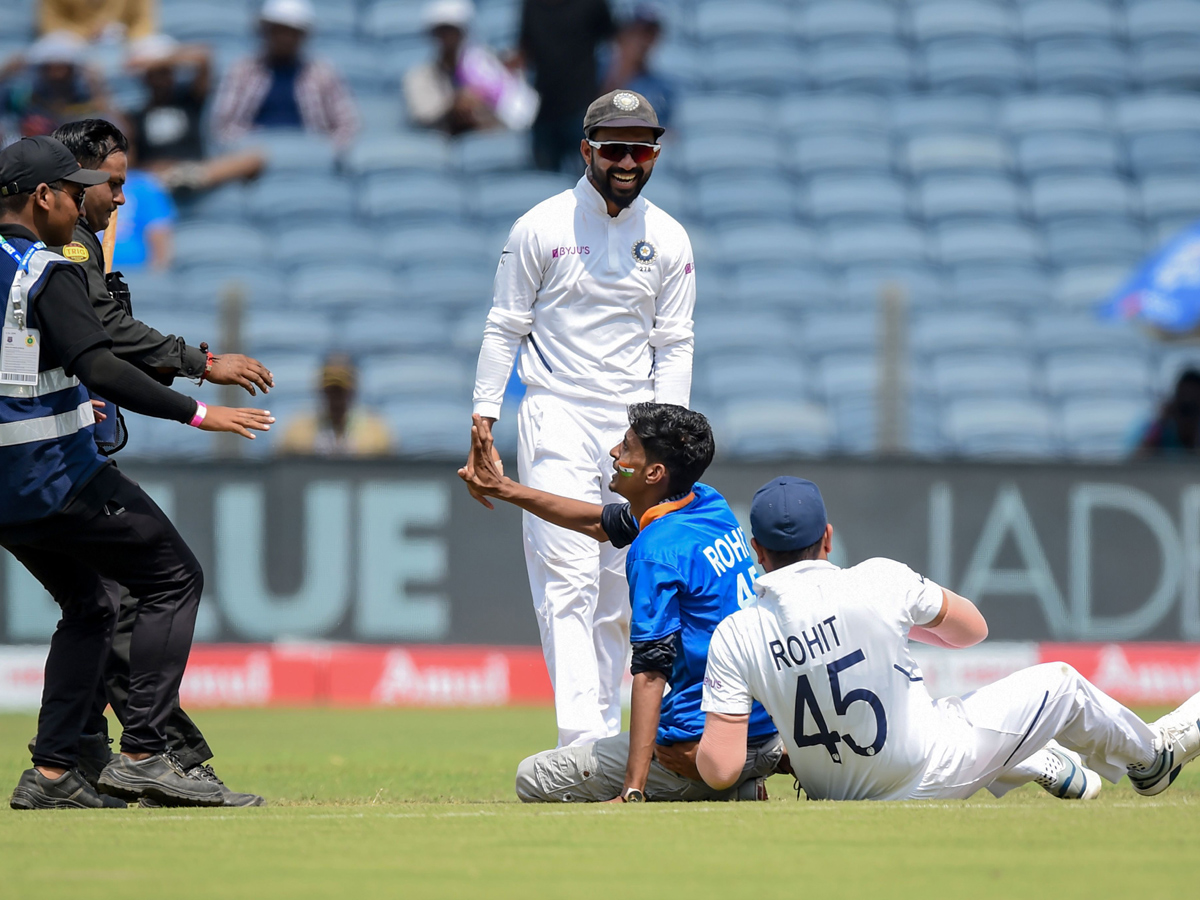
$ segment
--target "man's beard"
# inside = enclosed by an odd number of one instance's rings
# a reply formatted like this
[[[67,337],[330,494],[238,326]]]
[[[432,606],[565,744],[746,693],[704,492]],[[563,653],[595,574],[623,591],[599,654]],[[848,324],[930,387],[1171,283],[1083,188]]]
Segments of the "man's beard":
[[[604,198],[620,209],[628,208],[639,195],[650,175],[639,167],[634,169],[637,174],[637,178],[629,188],[618,193],[608,175],[600,171],[594,163],[589,166],[590,180]],[[609,174],[616,169],[610,169]]]

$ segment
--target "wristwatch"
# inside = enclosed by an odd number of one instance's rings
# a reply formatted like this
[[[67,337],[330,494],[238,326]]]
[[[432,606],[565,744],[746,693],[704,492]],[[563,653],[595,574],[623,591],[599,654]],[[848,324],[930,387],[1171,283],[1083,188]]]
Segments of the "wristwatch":
[[[642,790],[630,787],[623,790],[620,796],[627,803],[640,803],[645,802],[645,796]]]

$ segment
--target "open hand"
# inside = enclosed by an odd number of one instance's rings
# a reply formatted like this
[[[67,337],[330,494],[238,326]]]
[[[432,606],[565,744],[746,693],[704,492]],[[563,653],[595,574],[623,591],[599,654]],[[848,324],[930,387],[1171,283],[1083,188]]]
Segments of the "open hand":
[[[250,432],[252,430],[267,432],[276,419],[266,410],[250,408],[234,408],[219,406],[209,406],[204,419],[199,426],[200,430],[212,432],[226,432],[235,433],[252,440],[256,437]]]
[[[669,746],[655,744],[655,756],[660,764],[669,770],[686,778],[699,782],[703,781],[696,764],[699,742],[692,741],[679,743]]]
[[[204,377],[211,383],[221,385],[238,385],[247,390],[250,395],[254,397],[256,387],[265,395],[274,385],[272,374],[264,365],[257,360],[241,354],[223,354],[214,356],[212,368]]]

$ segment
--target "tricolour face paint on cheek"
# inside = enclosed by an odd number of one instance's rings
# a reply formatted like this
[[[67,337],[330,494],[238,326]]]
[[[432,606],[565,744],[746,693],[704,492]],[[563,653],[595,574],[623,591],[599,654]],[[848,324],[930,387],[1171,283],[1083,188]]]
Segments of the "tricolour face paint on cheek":
[[[616,467],[620,475],[624,477],[632,477],[635,473],[635,468],[623,466],[618,461]]]

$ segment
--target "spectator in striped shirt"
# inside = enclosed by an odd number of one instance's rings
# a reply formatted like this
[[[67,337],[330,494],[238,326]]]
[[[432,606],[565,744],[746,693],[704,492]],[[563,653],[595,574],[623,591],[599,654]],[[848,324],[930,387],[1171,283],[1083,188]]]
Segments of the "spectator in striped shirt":
[[[218,142],[226,145],[235,144],[256,129],[300,129],[329,136],[338,146],[344,148],[352,142],[359,125],[358,113],[351,94],[340,74],[327,62],[307,58],[302,51],[317,18],[310,0],[267,0],[260,15],[263,43],[261,54],[234,64],[221,83],[213,108],[213,128]]]

